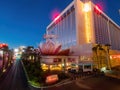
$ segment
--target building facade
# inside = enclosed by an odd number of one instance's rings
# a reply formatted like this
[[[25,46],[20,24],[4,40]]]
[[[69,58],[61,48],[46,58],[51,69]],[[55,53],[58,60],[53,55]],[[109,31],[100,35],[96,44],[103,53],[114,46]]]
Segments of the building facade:
[[[53,34],[57,35],[56,41],[57,41],[62,44],[62,49],[66,49],[72,47],[78,47],[82,45],[83,46],[86,44],[110,44],[112,49],[117,50],[119,50],[120,48],[120,27],[112,20],[101,10],[95,5],[90,1],[86,2],[83,2],[79,0],[73,0],[73,2],[72,2],[64,9],[60,15],[55,18],[47,27],[46,34]]]
[[[70,56],[78,56],[77,63],[76,63],[79,67],[82,63],[83,66],[82,62],[88,63],[86,62],[93,61],[93,56],[92,58],[93,53],[92,49],[94,45],[99,44],[106,45],[104,44],[109,44],[111,45],[111,49],[115,50],[119,50],[120,48],[120,27],[102,11],[99,7],[95,5],[90,1],[89,0],[85,2],[84,2],[80,0],[73,0],[60,14],[59,16],[58,16],[47,26],[46,35],[56,35],[56,38],[49,38],[52,40],[61,44],[63,50],[66,49],[70,49]],[[99,68],[99,69],[103,67],[110,67],[110,61],[109,63],[108,53],[103,54],[106,55],[108,56],[103,59],[103,60],[105,65],[98,65],[101,63],[98,59],[95,64],[95,61],[94,63],[95,67]],[[101,54],[100,57],[102,57]]]

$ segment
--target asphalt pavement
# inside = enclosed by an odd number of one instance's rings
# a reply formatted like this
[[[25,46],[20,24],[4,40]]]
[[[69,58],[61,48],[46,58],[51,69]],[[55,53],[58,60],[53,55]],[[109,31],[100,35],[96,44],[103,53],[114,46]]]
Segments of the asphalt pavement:
[[[26,79],[24,71],[22,66],[20,60],[16,60],[16,62],[14,62],[14,63],[10,69],[6,74],[5,77],[2,78],[0,82],[0,90],[30,90],[29,86],[27,82],[27,79]]]
[[[117,79],[104,76],[98,76],[96,77],[87,78],[85,79],[77,81],[79,82],[79,83],[87,86],[91,88],[91,90],[120,90],[120,80]]]
[[[53,87],[48,88],[44,88],[41,90],[120,90],[120,80],[104,76],[98,76],[96,77],[90,77],[82,79],[80,78],[76,80],[73,80],[63,84],[57,85]]]
[[[51,87],[45,87],[40,89],[43,90],[120,90],[120,80],[106,77],[107,76],[92,76],[94,77],[82,78],[81,77],[76,79],[77,80],[69,80],[63,83],[61,83],[54,85]],[[16,60],[12,66],[2,79],[0,79],[0,90],[40,90],[38,87],[38,89],[31,87],[29,86],[31,85],[28,85],[26,76],[25,75],[22,65],[20,61],[21,60]]]

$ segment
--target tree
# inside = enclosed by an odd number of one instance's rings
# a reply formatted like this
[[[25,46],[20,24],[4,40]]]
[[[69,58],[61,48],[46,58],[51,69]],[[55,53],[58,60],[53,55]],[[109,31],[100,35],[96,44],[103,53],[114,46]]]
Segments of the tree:
[[[105,51],[103,47],[102,48],[102,44],[99,44],[95,45],[92,49],[92,50],[95,54],[96,59],[97,63],[97,67],[99,70],[102,66],[102,63],[101,54],[104,50]]]
[[[100,68],[102,68],[102,63],[103,65],[102,61],[103,57],[102,53],[105,53],[105,51],[103,47],[102,46],[101,44],[99,47],[99,60]]]
[[[103,63],[102,62],[103,57],[102,59],[102,57],[104,56],[104,60],[106,60],[107,69],[111,69],[111,66],[109,53],[110,47],[112,45],[108,44],[102,45],[103,44],[98,44],[96,45],[92,48],[93,53],[94,52],[95,52],[96,60],[98,65],[98,69],[100,69],[101,68]],[[102,56],[102,53],[105,54],[103,55]]]
[[[35,59],[33,58],[34,54],[33,56],[34,48],[33,46],[28,46],[25,50],[24,55],[25,53],[25,57],[27,60],[31,59],[31,60]],[[31,57],[31,58],[30,59],[30,57]]]
[[[100,66],[99,68],[99,62],[98,53],[98,49],[100,45],[101,44],[99,44],[95,45],[92,49],[93,53],[94,51],[95,53],[97,63],[97,67],[99,70]]]
[[[107,63],[107,69],[108,69],[112,70],[111,69],[110,57],[109,53],[110,47],[112,45],[108,44],[105,44],[106,50]]]

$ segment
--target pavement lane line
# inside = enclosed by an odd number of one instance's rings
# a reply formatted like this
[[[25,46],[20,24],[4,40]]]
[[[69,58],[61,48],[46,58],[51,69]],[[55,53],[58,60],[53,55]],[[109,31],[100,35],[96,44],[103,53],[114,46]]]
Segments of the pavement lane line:
[[[86,89],[91,90],[92,88],[88,86],[78,82],[76,82],[76,85],[80,87],[81,88],[82,88]]]
[[[68,84],[72,83],[72,81],[68,81],[70,82],[67,82],[55,85],[57,87]]]

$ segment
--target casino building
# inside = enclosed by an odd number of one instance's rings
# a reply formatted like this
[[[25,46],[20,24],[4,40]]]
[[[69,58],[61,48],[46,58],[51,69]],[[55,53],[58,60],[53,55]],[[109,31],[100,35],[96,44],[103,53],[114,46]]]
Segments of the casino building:
[[[92,43],[99,44],[97,43],[104,44],[110,44],[112,49],[119,50],[120,48],[120,26],[119,26],[111,19],[102,11],[100,10],[98,6],[94,5],[91,1],[85,2],[83,2],[79,0],[73,0],[74,1],[64,9],[59,16],[55,18],[55,20],[50,23],[47,27],[46,34],[54,34],[58,36],[59,37],[55,40],[57,41],[63,45],[63,49],[70,48],[68,47],[79,45],[77,46],[82,45],[90,43]]]
[[[101,44],[106,45],[104,44],[109,44],[111,45],[111,49],[115,50],[119,50],[120,48],[120,26],[119,26],[109,17],[97,6],[92,3],[92,2],[88,0],[89,1],[84,2],[80,0],[73,0],[60,14],[59,16],[58,16],[47,26],[46,35],[55,35],[58,37],[53,40],[63,45],[62,46],[62,50],[66,49],[70,49],[70,55],[77,56],[81,57],[80,58],[80,60],[88,60],[92,59],[90,58],[92,54],[92,47],[96,44]],[[51,39],[52,41],[52,38]]]

